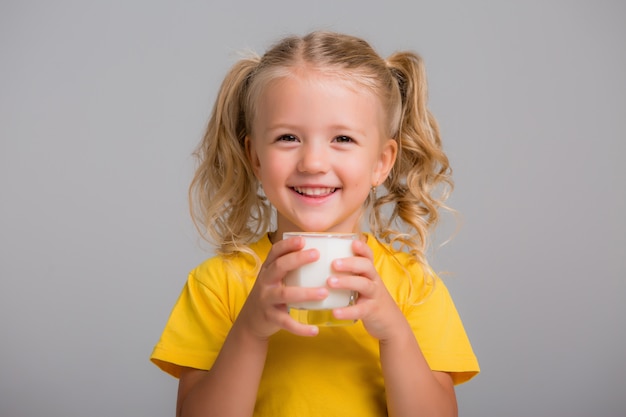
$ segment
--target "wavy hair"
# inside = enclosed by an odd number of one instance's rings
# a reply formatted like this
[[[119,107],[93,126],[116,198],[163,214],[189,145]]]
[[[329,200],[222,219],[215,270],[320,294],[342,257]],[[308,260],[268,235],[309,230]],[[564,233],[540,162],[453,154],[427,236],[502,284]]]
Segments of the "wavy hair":
[[[378,194],[372,193],[365,203],[369,211],[369,229],[378,239],[410,253],[415,260],[427,266],[425,256],[429,233],[439,220],[439,209],[446,208],[445,201],[453,186],[449,161],[443,150],[438,125],[427,106],[427,86],[425,69],[421,57],[412,51],[396,52],[386,59],[381,58],[365,40],[336,32],[318,31],[302,36],[286,37],[272,47],[262,56],[252,55],[237,62],[227,74],[220,88],[204,137],[194,153],[199,162],[189,190],[191,216],[201,235],[216,246],[217,253],[225,256],[239,252],[252,253],[246,246],[269,231],[272,217],[272,207],[262,192],[245,152],[245,137],[250,132],[256,104],[265,87],[273,80],[292,75],[300,68],[313,68],[329,75],[341,77],[374,93],[380,100],[386,113],[388,135],[398,142],[397,160]]]

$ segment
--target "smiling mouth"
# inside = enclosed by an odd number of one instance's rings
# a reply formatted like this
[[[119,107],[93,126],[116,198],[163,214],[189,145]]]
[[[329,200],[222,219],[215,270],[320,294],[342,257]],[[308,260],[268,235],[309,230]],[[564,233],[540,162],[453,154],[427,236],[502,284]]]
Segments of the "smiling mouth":
[[[338,188],[326,187],[322,188],[316,187],[317,188],[305,187],[291,187],[297,193],[304,196],[315,197],[320,197],[329,195],[335,192]]]

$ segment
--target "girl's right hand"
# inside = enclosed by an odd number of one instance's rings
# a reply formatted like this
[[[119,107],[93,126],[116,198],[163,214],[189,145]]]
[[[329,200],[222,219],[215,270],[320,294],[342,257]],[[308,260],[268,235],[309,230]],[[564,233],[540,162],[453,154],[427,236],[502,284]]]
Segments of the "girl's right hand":
[[[253,287],[236,321],[238,326],[244,326],[252,334],[261,339],[265,340],[278,331],[283,329],[297,335],[306,336],[316,336],[319,330],[317,326],[302,324],[291,318],[288,313],[287,305],[296,302],[321,300],[327,297],[328,291],[325,287],[317,288],[308,288],[285,286],[284,281],[287,273],[304,265],[315,261],[320,257],[316,249],[304,250],[304,238],[297,237],[281,240],[274,244],[260,270]]]

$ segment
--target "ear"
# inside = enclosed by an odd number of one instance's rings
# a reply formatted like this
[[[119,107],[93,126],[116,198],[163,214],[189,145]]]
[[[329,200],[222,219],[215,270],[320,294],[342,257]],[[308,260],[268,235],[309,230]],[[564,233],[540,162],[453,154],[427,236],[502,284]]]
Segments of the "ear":
[[[252,168],[254,173],[257,178],[259,177],[260,161],[252,143],[252,141],[249,135],[246,135],[245,140],[244,138],[245,150],[246,156]]]
[[[386,140],[381,149],[378,162],[376,168],[373,173],[372,183],[373,187],[379,185],[385,181],[394,165],[396,160],[398,146],[396,140],[391,138]]]

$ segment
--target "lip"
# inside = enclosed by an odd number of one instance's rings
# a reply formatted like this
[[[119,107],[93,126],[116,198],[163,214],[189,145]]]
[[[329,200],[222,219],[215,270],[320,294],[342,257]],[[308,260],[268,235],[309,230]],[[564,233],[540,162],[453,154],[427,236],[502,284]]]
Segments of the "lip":
[[[309,186],[290,186],[289,188],[298,200],[307,204],[322,204],[335,197],[341,189],[340,187],[318,186],[320,185],[313,186],[307,185]]]
[[[340,187],[325,186],[315,185],[301,185],[299,186],[291,186],[290,189],[299,195],[304,197],[315,198],[322,198],[327,197],[335,193]]]

